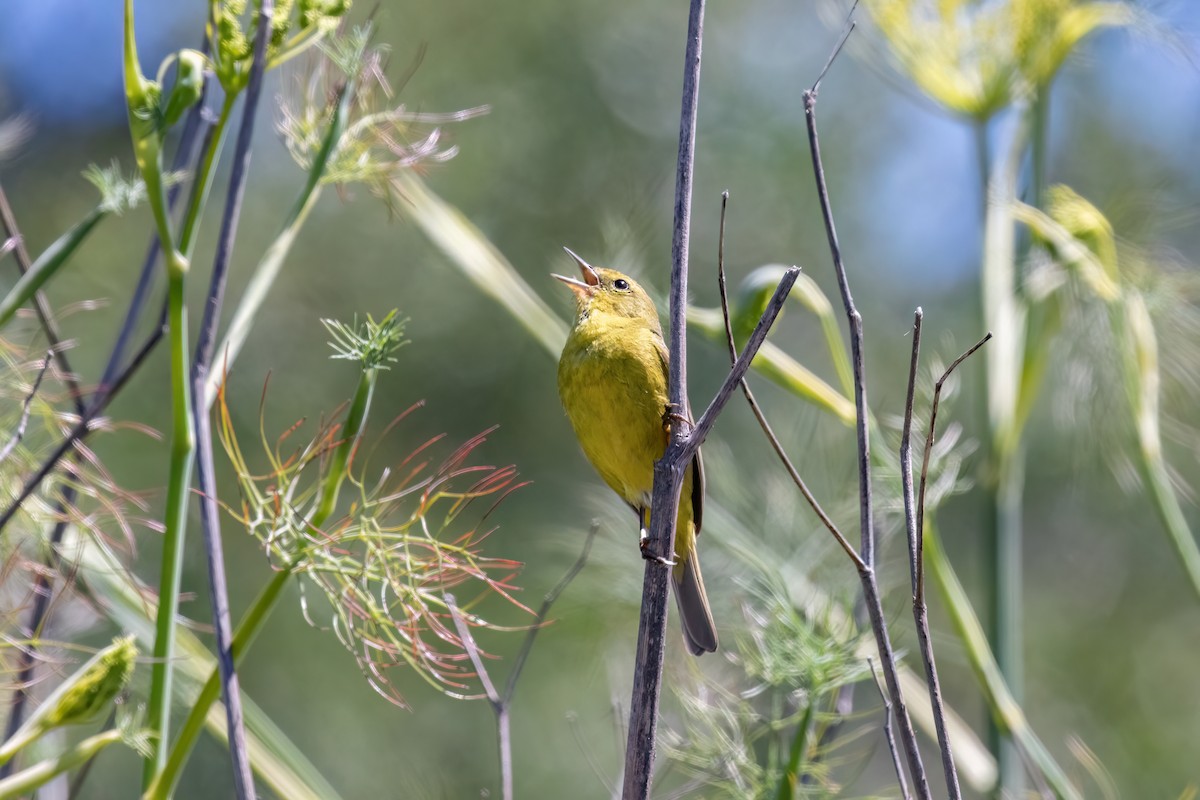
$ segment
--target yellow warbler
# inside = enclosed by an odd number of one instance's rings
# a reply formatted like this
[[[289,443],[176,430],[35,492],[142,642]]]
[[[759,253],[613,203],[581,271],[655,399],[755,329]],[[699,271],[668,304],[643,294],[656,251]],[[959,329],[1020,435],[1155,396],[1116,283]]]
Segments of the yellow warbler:
[[[555,274],[575,295],[576,316],[558,365],[558,384],[561,400],[586,457],[604,480],[639,516],[641,546],[645,555],[655,461],[663,455],[668,438],[668,354],[654,302],[636,282],[618,271],[593,267],[568,249],[581,270],[582,280]],[[702,463],[698,451],[684,480],[678,514],[672,582],[686,644],[693,655],[716,651],[718,640],[708,603],[695,544],[701,525],[704,482]]]

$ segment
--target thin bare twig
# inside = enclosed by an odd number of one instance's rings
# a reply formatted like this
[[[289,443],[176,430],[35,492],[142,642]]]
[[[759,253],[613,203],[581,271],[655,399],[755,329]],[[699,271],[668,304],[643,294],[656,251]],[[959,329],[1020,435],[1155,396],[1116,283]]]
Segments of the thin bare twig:
[[[690,0],[681,104],[680,134],[677,162],[672,245],[668,382],[669,401],[676,412],[686,415],[686,303],[692,184],[705,0]],[[649,797],[653,768],[664,655],[669,569],[649,559],[645,565],[622,790],[623,800],[644,800]],[[676,516],[685,463],[679,454],[686,435],[683,425],[673,424],[664,456],[655,464],[648,549],[669,558],[674,553]]]
[[[739,383],[754,415],[772,447],[795,484],[820,520],[857,567],[863,564],[862,559],[821,506],[809,489],[790,459],[749,387],[747,379]],[[737,361],[737,351],[730,318],[724,266],[724,248],[726,212],[729,193],[723,191],[718,246],[718,286],[731,364]]]
[[[916,378],[918,372],[923,313],[921,308],[917,308],[914,316],[912,349],[900,446],[901,477],[910,564],[913,611],[944,773],[948,796],[952,800],[960,800],[961,792],[949,737],[946,729],[945,716],[939,680],[929,627],[928,610],[923,591],[922,546],[923,530],[918,526],[915,506],[912,471],[911,434]],[[926,486],[922,481],[922,500]]]
[[[704,0],[691,0],[681,107],[680,139],[677,164],[672,253],[668,392],[672,410],[685,416],[688,411],[686,388],[686,304],[691,200],[704,9]],[[665,643],[669,570],[657,560],[648,559],[645,567],[624,767],[622,796],[627,800],[645,800],[649,795],[654,762]],[[800,272],[794,267],[786,271],[749,340],[723,384],[694,427],[672,423],[664,455],[655,463],[649,534],[649,551],[666,557],[674,552],[676,515],[685,471],[758,351]]]
[[[931,408],[929,423],[924,450],[920,479],[915,523],[916,529],[923,534],[916,539],[916,550],[915,593],[920,602],[924,602],[923,527],[927,477],[935,435],[936,417],[944,384],[959,365],[982,347],[992,338],[993,334],[989,331],[976,343],[952,362],[945,370],[936,382]]]
[[[902,796],[906,800],[910,800],[910,795],[905,776],[897,748],[893,730],[892,719],[893,709],[884,688],[880,682],[873,659],[868,656],[867,661],[875,685],[882,701],[885,710],[883,726],[884,733],[893,765],[898,781]]]
[[[449,610],[463,646],[467,652],[496,716],[498,732],[499,752],[502,780],[502,800],[512,800],[513,794],[511,760],[511,733],[508,706],[500,696],[484,664],[479,650],[457,604],[453,595],[446,593],[444,599]]]
[[[46,337],[50,349],[63,372],[63,379],[69,390],[76,413],[81,415],[86,411],[80,386],[67,358],[52,311],[43,291],[39,290],[34,294],[34,307]],[[15,244],[13,251],[20,272],[23,276],[33,265],[19,229],[11,206],[2,185],[0,185],[0,221],[7,235]]]
[[[871,480],[868,409],[865,374],[862,318],[854,303],[841,254],[820,152],[815,113],[818,86],[815,82],[813,88],[802,93],[815,182],[835,271],[849,325],[856,405],[861,538],[860,554],[864,563],[858,569],[867,608],[880,656],[885,679],[894,707],[902,743],[917,795],[922,800],[932,800],[915,733],[899,684],[892,645],[889,637],[874,569],[875,557]]]
[[[510,710],[517,683],[529,656],[538,633],[543,626],[552,606],[587,563],[594,539],[599,530],[599,522],[594,521],[590,527],[579,557],[559,582],[546,594],[540,607],[515,658],[503,695],[498,692],[483,662],[481,654],[453,596],[448,594],[444,597],[463,645],[479,678],[497,720],[499,755],[503,800],[513,800],[513,779]]]
[[[218,665],[227,720],[228,736],[236,794],[239,800],[255,797],[253,778],[246,739],[240,689],[232,647],[233,636],[222,542],[209,409],[204,400],[207,378],[212,362],[215,339],[250,166],[253,131],[265,71],[273,10],[273,0],[261,0],[242,119],[235,146],[229,187],[192,368],[192,408],[197,447],[196,459],[201,511],[201,526],[207,554],[208,574]]]
[[[54,356],[53,350],[48,350],[30,391],[25,398],[22,405],[22,411],[14,434],[10,440],[0,451],[0,463],[8,458],[24,437],[31,412],[32,403],[37,393]]]
[[[516,684],[532,649],[534,642],[546,619],[552,606],[567,587],[583,569],[588,561],[594,540],[599,530],[599,521],[593,521],[586,537],[582,551],[576,561],[564,576],[545,596],[532,625],[529,629],[521,648],[515,657],[512,669],[505,687],[504,702],[510,703],[515,692]]]

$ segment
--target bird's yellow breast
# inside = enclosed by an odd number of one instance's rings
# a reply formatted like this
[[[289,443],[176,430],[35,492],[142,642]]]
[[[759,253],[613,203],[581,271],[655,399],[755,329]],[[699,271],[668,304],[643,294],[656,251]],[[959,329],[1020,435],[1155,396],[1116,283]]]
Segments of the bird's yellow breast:
[[[608,485],[630,505],[648,508],[653,482],[653,464],[664,452],[667,436],[662,419],[668,402],[666,370],[661,354],[661,332],[639,320],[603,318],[582,320],[571,332],[558,366],[559,394],[585,455]]]

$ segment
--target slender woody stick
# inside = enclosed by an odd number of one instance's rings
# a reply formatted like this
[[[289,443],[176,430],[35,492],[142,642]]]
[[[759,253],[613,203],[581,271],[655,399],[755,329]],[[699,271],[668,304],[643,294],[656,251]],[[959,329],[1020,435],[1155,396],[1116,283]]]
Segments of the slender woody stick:
[[[892,720],[893,708],[879,679],[873,660],[869,656],[867,660],[873,680],[884,706],[884,718],[883,727],[885,736],[894,770],[897,777],[902,797],[906,800],[911,800],[903,768],[899,756],[893,731]]]
[[[0,463],[6,460],[15,448],[19,445],[25,434],[31,413],[32,404],[39,390],[46,373],[54,357],[54,352],[51,348],[46,353],[30,391],[26,396],[22,404],[22,411],[14,434],[8,442],[0,450]]]
[[[668,567],[655,560],[646,560],[622,792],[624,800],[645,800],[649,795],[653,764],[665,645],[668,584]],[[669,402],[677,412],[686,413],[686,302],[691,196],[704,5],[704,0],[691,0],[681,110],[680,144],[677,171],[672,254],[670,317]],[[684,472],[758,351],[800,272],[794,266],[785,273],[745,348],[707,409],[689,432],[683,424],[673,424],[663,457],[655,463],[649,538],[651,551],[669,555],[674,552],[675,523]]]
[[[858,463],[860,497],[861,555],[864,564],[858,568],[864,596],[880,656],[886,684],[893,703],[902,743],[917,795],[922,800],[932,800],[914,729],[899,687],[893,650],[887,630],[874,568],[874,538],[869,444],[862,319],[852,298],[838,240],[822,163],[816,124],[815,108],[821,77],[804,93],[803,100],[815,181],[836,275],[848,320],[850,334],[857,417]]]
[[[220,524],[209,408],[203,400],[208,374],[212,364],[214,343],[250,165],[253,130],[266,64],[266,55],[273,12],[273,0],[261,0],[255,39],[255,49],[249,75],[242,121],[235,147],[232,171],[208,293],[192,366],[192,407],[197,445],[197,474],[200,491],[201,525],[208,558],[208,573],[218,664],[227,719],[228,738],[237,797],[241,800],[254,797],[254,785],[246,739],[239,683],[232,648],[232,627]]]
[[[921,542],[923,531],[918,527],[913,486],[911,442],[911,433],[916,377],[918,372],[923,313],[922,308],[917,308],[914,316],[912,349],[900,448],[901,477],[910,564],[913,611],[941,757],[948,796],[952,800],[960,800],[961,793],[950,741],[946,729],[944,710],[928,620],[928,610],[923,591],[923,550]],[[922,500],[926,484],[922,480]]]
[[[862,565],[862,559],[821,506],[800,475],[764,414],[750,388],[747,380],[742,379],[740,385],[754,415],[776,454],[805,499],[823,524],[857,567]],[[729,196],[728,192],[723,192],[722,197],[718,251],[718,288],[731,364],[736,362],[737,356],[736,343],[733,334],[729,309],[724,266],[724,240],[726,209]]]
[[[460,638],[484,689],[485,694],[496,717],[502,790],[502,800],[513,800],[513,767],[511,739],[510,710],[517,683],[538,633],[544,624],[550,610],[560,595],[586,565],[594,539],[599,529],[599,522],[592,522],[580,556],[560,581],[546,594],[522,645],[515,658],[503,695],[496,688],[483,662],[481,653],[453,595],[447,594],[444,598]]]
[[[670,315],[668,385],[669,401],[676,411],[686,415],[686,303],[692,184],[705,0],[690,0],[681,104],[681,116],[675,192],[669,310]],[[623,800],[643,800],[649,796],[654,756],[664,654],[669,568],[652,560],[646,560],[622,791]],[[674,551],[675,523],[685,461],[678,455],[686,435],[683,425],[673,423],[664,457],[655,463],[648,548],[669,558]]]

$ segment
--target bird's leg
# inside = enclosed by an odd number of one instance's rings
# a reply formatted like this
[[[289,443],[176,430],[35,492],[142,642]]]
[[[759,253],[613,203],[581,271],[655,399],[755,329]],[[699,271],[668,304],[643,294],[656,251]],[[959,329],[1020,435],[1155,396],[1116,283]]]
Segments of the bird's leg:
[[[639,535],[639,546],[643,559],[647,560],[654,561],[665,566],[675,566],[678,561],[665,558],[650,551],[650,543],[648,530],[649,520],[648,509],[639,509],[639,518],[640,522]],[[677,555],[671,554],[677,559]]]
[[[685,434],[690,431],[693,426],[693,421],[685,414],[680,409],[677,403],[667,403],[662,418],[662,423],[665,429],[669,431],[673,420],[678,422],[685,428]]]

